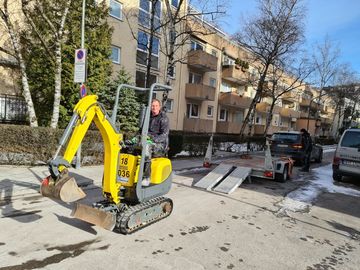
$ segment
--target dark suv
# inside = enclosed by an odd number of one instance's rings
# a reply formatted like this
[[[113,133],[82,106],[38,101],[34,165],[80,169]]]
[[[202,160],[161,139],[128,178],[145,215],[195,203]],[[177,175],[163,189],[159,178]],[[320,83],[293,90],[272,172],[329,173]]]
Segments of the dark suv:
[[[272,155],[277,156],[288,156],[295,160],[297,163],[302,164],[305,156],[305,153],[303,148],[302,143],[301,133],[297,131],[291,131],[285,132],[276,132],[272,134],[271,141],[271,145],[270,147]],[[323,150],[321,146],[316,144],[313,144],[311,156],[311,160],[315,160],[315,162],[322,162]]]

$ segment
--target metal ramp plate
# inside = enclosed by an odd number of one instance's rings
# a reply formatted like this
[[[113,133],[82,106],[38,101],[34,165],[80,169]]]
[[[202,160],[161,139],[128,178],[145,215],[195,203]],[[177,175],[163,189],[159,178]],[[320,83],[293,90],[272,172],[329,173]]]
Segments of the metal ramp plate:
[[[238,167],[228,175],[214,190],[215,191],[228,194],[234,191],[248,176],[251,172],[251,168],[245,167]]]
[[[226,174],[228,174],[233,167],[233,166],[234,165],[221,163],[221,164],[217,166],[214,170],[209,173],[197,182],[194,186],[197,187],[209,190],[214,186],[222,179],[223,179]]]

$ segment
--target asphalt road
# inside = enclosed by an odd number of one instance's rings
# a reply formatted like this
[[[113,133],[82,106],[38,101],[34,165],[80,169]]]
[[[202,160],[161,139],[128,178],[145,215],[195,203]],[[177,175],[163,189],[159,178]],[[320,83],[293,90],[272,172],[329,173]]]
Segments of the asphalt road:
[[[340,193],[331,193],[321,189],[312,203],[306,208],[299,211],[283,211],[282,203],[289,194],[304,187],[314,178],[314,173],[299,174],[296,169],[292,180],[286,183],[280,183],[258,179],[250,183],[245,182],[231,196],[196,189],[191,185],[203,176],[204,172],[180,174],[175,177],[172,189],[168,195],[174,202],[174,211],[170,217],[128,236],[117,234],[70,217],[71,205],[57,203],[36,193],[13,197],[0,201],[0,269],[169,269],[315,269],[359,269],[360,261],[360,201],[358,197]],[[99,200],[99,187],[93,186],[86,189],[88,201]],[[348,179],[342,186],[360,192],[360,184],[354,179]],[[312,168],[326,165],[332,159],[332,153],[326,153],[323,164],[313,164]]]

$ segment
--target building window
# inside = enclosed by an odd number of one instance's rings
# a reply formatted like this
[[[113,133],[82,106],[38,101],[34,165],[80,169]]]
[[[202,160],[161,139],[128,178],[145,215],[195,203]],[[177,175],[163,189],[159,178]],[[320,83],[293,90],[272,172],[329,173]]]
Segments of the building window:
[[[197,104],[188,103],[187,106],[187,117],[190,118],[199,118],[199,105]]]
[[[226,55],[224,56],[223,65],[229,66],[227,65],[235,65],[235,59],[232,58]]]
[[[231,85],[225,82],[221,82],[221,85],[220,92],[224,92],[224,93],[228,92],[232,92],[232,88]]]
[[[111,46],[112,51],[111,56],[110,58],[113,63],[120,64],[121,49],[120,48],[115,46]]]
[[[213,56],[217,56],[217,52],[214,48],[213,50],[212,48],[211,53]]]
[[[196,50],[204,50],[204,46],[200,43],[194,40],[191,40],[191,45],[190,49],[191,51]]]
[[[166,112],[173,112],[173,103],[174,105],[173,99],[167,99],[165,106],[166,110]]]
[[[256,115],[255,120],[255,124],[257,124],[261,125],[262,123],[262,119],[261,115]]]
[[[275,115],[277,114],[273,115],[273,126],[279,126],[279,115]]]
[[[216,88],[216,79],[214,78],[210,78],[209,83],[210,86]]]
[[[115,0],[110,0],[110,16],[111,16],[117,19],[122,20],[122,4]]]
[[[141,87],[145,87],[145,84],[146,80],[146,76],[145,72],[140,71],[136,71],[136,86]],[[153,75],[150,75],[150,81],[148,86],[146,86],[146,87],[150,87],[152,84],[157,82],[157,76]]]
[[[201,84],[202,82],[202,75],[191,72],[189,72],[189,83],[194,84]]]
[[[168,76],[173,79],[175,79],[176,71],[176,70],[175,66],[171,66],[173,67],[168,67]]]
[[[207,109],[207,117],[212,118],[213,116],[213,111],[214,107],[209,105]]]
[[[153,7],[152,8],[153,3],[152,1],[146,0],[140,0],[139,13],[138,20],[140,25],[141,25],[147,28],[150,28],[151,15]],[[159,30],[161,13],[161,1],[156,1],[154,9],[155,9],[154,16],[154,28],[157,32]]]
[[[228,119],[228,110],[224,109],[220,109],[219,117],[219,121],[227,121]]]
[[[149,36],[146,32],[139,31],[138,34],[137,56],[136,60],[138,64],[147,65],[148,46],[149,42]],[[159,39],[155,37],[153,37],[151,59],[150,60],[151,67],[158,69],[159,55]]]
[[[234,115],[234,122],[238,123],[242,123],[244,119],[244,113],[241,111],[236,111]]]
[[[179,0],[172,0],[171,3],[172,6],[177,8],[179,3]]]

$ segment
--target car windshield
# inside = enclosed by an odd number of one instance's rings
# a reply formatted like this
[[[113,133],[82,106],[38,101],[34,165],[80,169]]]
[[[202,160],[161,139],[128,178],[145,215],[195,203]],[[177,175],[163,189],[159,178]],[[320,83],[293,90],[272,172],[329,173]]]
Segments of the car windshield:
[[[300,140],[300,134],[281,133],[280,133],[274,133],[272,136],[272,140],[275,141],[293,142],[299,142]]]
[[[341,142],[341,146],[344,147],[356,148],[360,148],[360,132],[351,131],[347,131],[344,136]]]

